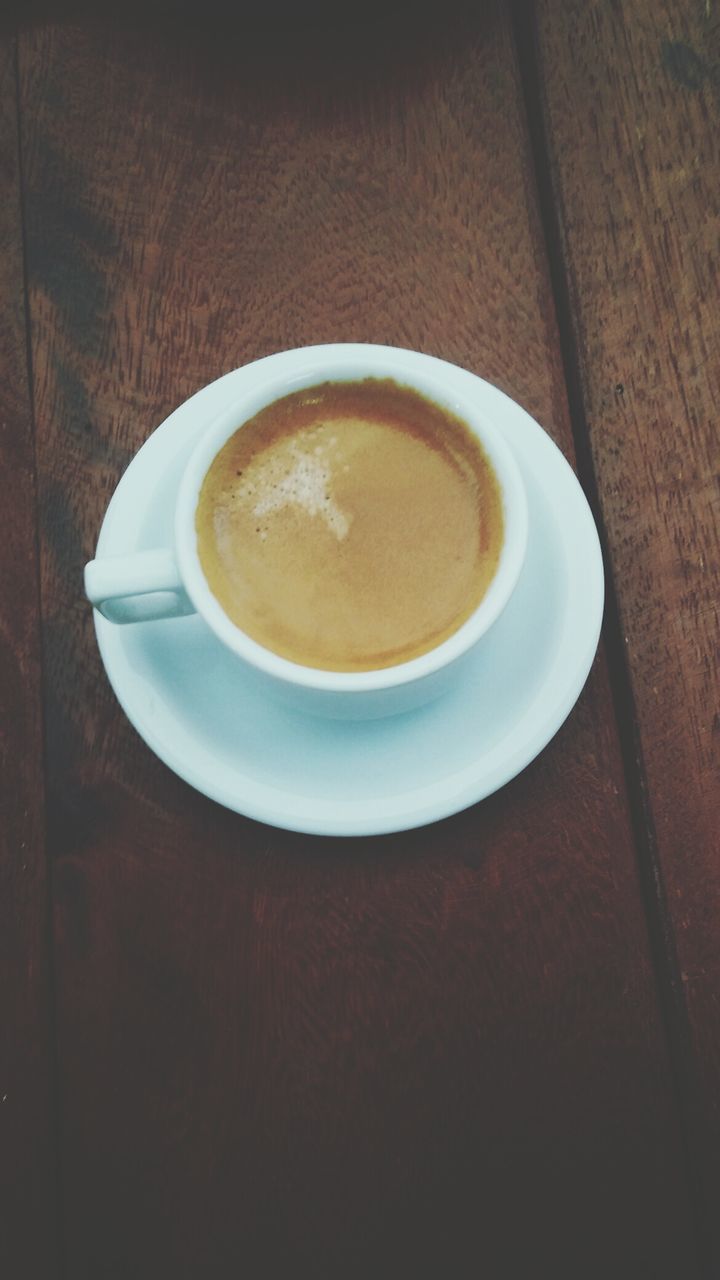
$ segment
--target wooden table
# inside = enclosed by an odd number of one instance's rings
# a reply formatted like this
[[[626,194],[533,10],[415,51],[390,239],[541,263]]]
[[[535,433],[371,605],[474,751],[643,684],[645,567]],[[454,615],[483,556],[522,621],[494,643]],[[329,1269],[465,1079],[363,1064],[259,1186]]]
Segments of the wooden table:
[[[720,11],[714,0],[537,0],[536,5],[445,4],[424,20],[389,2],[364,25],[285,29],[216,15],[180,25],[137,12],[114,24],[40,17],[3,36],[0,69],[0,345],[3,831],[0,846],[0,1143],[3,1274],[9,1277],[450,1277],[706,1277],[720,1275],[720,861],[717,836],[719,711],[717,658],[720,161]],[[532,767],[488,801],[422,832],[353,842],[291,835],[230,814],[194,792],[153,757],[117,707],[100,662],[80,579],[111,493],[138,445],[180,401],[223,372],[273,350],[325,340],[381,341],[435,353],[483,374],[534,414],[576,467],[601,527],[609,583],[603,641],[584,694],[561,731]]]

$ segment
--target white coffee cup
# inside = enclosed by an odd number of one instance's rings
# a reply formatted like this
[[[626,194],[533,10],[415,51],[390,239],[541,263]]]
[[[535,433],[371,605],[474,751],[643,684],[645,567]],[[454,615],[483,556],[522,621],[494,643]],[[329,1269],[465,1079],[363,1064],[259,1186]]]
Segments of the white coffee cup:
[[[218,638],[257,679],[298,710],[339,718],[368,718],[406,711],[434,698],[462,677],[465,662],[507,604],[521,572],[527,541],[527,505],[523,483],[513,454],[495,427],[476,406],[471,395],[457,393],[450,367],[401,349],[361,344],[332,344],[286,352],[283,371],[254,382],[215,418],[198,423],[199,439],[185,466],[175,503],[174,546],[93,560],[85,567],[85,588],[89,601],[110,621],[122,624],[174,618],[197,612]],[[231,435],[266,406],[288,394],[328,381],[358,381],[369,377],[394,378],[462,419],[481,443],[497,477],[503,501],[504,537],[498,568],[480,604],[455,633],[427,653],[392,667],[354,673],[321,670],[297,664],[258,644],[229,619],[207,584],[198,555],[195,515],[201,486],[212,461]]]

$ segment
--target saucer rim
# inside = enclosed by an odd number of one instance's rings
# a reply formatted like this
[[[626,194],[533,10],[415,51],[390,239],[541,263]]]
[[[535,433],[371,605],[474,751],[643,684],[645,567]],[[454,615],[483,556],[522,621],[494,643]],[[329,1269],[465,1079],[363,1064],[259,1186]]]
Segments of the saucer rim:
[[[177,753],[131,701],[113,661],[113,636],[120,630],[95,611],[95,629],[102,661],[115,696],[136,731],[156,755],[184,781],[212,800],[241,815],[281,829],[320,836],[365,837],[415,829],[454,815],[489,797],[525,769],[556,735],[580,696],[593,663],[601,633],[604,599],[604,571],[597,529],[586,498],[572,467],[547,432],[510,397],[477,375],[432,356],[406,352],[425,361],[442,364],[464,382],[467,389],[479,383],[484,395],[511,417],[522,416],[524,428],[542,433],[543,443],[575,497],[575,515],[585,527],[587,564],[584,572],[586,621],[585,644],[573,664],[574,678],[569,681],[564,696],[555,700],[550,710],[523,739],[521,746],[490,770],[483,770],[455,789],[448,785],[464,768],[445,780],[442,797],[428,799],[427,788],[407,789],[384,798],[383,805],[392,804],[392,813],[381,817],[367,800],[305,801],[307,812],[303,812],[303,796],[247,778],[248,787],[240,795],[227,793],[225,786],[215,786],[204,770]],[[230,382],[267,368],[268,364],[289,357],[289,352],[279,352],[233,370],[204,387],[177,407],[150,435],[128,465],[111,498],[99,533],[97,554],[113,536],[114,513],[133,470],[147,462],[147,452],[162,448],[179,413],[186,419],[190,409],[201,398],[216,396]],[[508,436],[505,423],[496,425],[515,454],[517,448]],[[181,451],[192,447],[186,422]],[[522,722],[529,712],[521,712],[515,724]],[[283,796],[289,800],[284,812],[281,801]],[[409,725],[414,713],[408,712]]]

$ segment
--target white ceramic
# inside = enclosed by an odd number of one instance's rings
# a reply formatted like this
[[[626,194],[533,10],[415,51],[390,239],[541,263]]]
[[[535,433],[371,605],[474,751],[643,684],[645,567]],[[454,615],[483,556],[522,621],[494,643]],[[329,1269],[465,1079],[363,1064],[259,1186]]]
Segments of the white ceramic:
[[[118,627],[95,613],[97,639],[108,677],[126,714],[151,749],[185,781],[229,809],[282,828],[326,835],[370,835],[422,826],[479,802],[517,775],[549,742],[571,710],[586,680],[598,643],[603,605],[603,570],[597,534],[589,508],[574,473],[551,439],[527,413],[495,388],[464,370],[452,369],[459,389],[472,392],[514,451],[526,486],[531,532],[523,571],[509,604],[470,661],[464,679],[436,701],[407,714],[365,722],[339,722],[293,712],[263,693],[250,670],[227,680],[235,659],[197,615],[135,627]],[[181,406],[153,433],[131,463],[112,498],[99,538],[98,555],[119,555],[170,544],[177,489],[187,459],[196,442],[199,421],[221,412],[248,380],[288,358],[282,353],[224,376]]]
[[[99,556],[85,568],[87,598],[112,621],[122,623],[181,617],[195,609],[243,667],[249,665],[268,689],[302,711],[342,718],[365,718],[405,711],[439,695],[462,676],[465,659],[500,617],[518,580],[527,546],[527,502],[520,473],[511,450],[480,404],[474,388],[458,385],[454,367],[413,352],[367,344],[331,344],[282,353],[282,361],[258,361],[238,385],[230,402],[214,415],[197,402],[197,441],[186,463],[177,494],[173,536],[166,547],[114,557]],[[367,377],[392,378],[416,390],[462,418],[479,439],[494,468],[502,494],[505,526],[503,546],[497,571],[480,605],[455,633],[431,651],[405,663],[375,671],[349,673],[319,670],[292,662],[259,645],[231,621],[209,589],[198,558],[195,515],[200,489],[213,459],[232,434],[259,411],[282,396],[330,380],[359,380]]]

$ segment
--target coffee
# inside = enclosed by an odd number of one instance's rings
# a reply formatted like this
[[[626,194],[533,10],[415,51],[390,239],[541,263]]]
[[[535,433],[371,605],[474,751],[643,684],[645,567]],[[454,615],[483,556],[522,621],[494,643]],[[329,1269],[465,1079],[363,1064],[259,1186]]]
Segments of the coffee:
[[[427,652],[453,634],[479,605],[497,569],[503,540],[503,503],[496,475],[477,438],[461,420],[414,391],[388,379],[370,378],[355,382],[329,382],[282,397],[240,427],[217,454],[204,478],[196,512],[197,552],[210,589],[232,622],[262,646],[298,664],[332,671],[359,672],[394,666]]]

